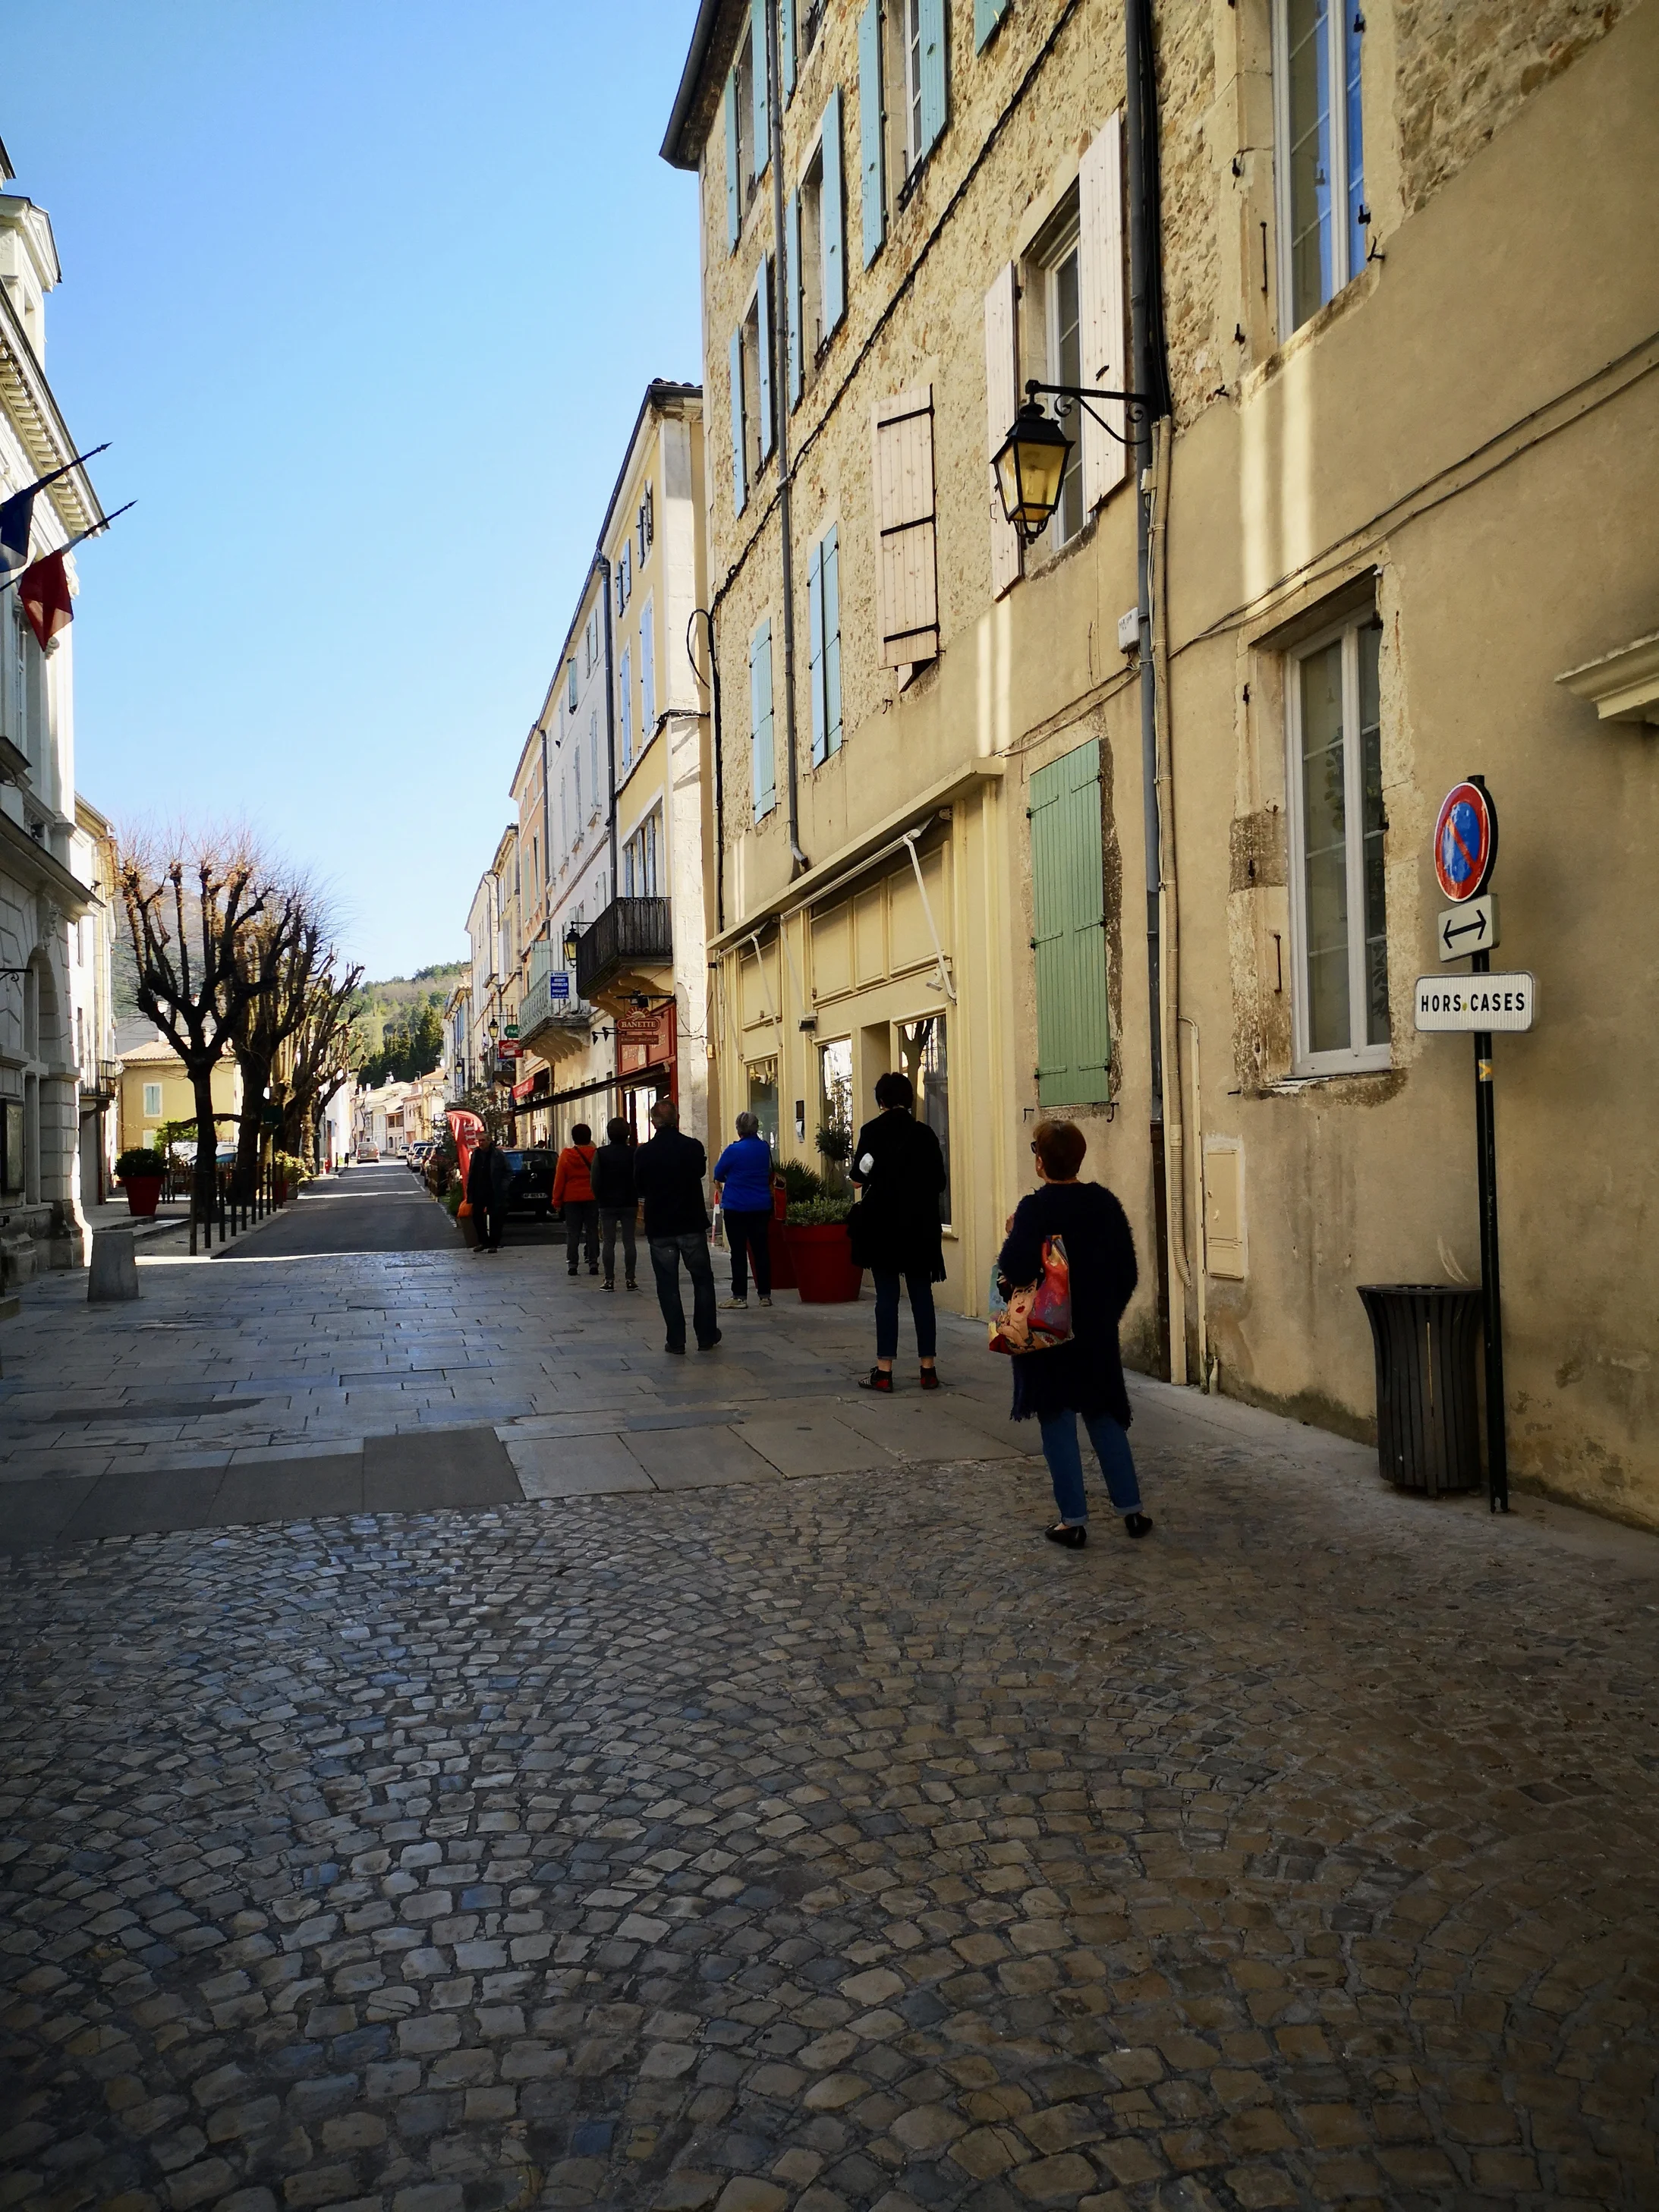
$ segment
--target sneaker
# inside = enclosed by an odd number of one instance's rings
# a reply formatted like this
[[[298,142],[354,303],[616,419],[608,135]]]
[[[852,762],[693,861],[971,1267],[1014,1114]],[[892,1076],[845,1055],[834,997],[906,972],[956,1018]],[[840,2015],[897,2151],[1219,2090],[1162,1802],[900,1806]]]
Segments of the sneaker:
[[[746,1297],[741,1298],[734,1297],[722,1302],[721,1310],[730,1311],[747,1310],[748,1303]]]
[[[635,1279],[629,1278],[625,1280],[625,1290],[629,1292],[637,1291],[639,1286]]]
[[[602,1288],[605,1291],[614,1293],[616,1286],[613,1279],[606,1279],[602,1285]]]
[[[760,1307],[770,1308],[774,1302],[769,1295],[758,1297],[757,1304]]]

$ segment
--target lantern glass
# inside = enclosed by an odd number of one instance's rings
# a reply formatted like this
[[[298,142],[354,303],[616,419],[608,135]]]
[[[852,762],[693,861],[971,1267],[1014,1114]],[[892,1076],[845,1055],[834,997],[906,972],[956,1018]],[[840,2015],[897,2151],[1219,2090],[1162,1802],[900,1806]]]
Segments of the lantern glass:
[[[1027,544],[1034,543],[1048,526],[1057,506],[1073,446],[1057,422],[1031,400],[1021,409],[1015,425],[995,457],[994,465],[1005,515]]]

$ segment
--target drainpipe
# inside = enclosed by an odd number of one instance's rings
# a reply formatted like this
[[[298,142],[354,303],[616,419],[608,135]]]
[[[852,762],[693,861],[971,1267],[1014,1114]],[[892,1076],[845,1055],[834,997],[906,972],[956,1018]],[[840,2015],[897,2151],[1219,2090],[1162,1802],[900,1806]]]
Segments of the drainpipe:
[[[1132,387],[1149,398],[1134,413],[1133,457],[1135,469],[1142,776],[1149,1001],[1149,1063],[1152,1155],[1159,1313],[1173,1372],[1176,1334],[1184,1341],[1184,1315],[1177,1329],[1170,1297],[1170,1203],[1165,1159],[1162,914],[1164,860],[1159,820],[1157,678],[1152,634],[1151,486],[1152,417],[1167,411],[1159,289],[1156,100],[1150,0],[1128,0],[1125,10],[1127,138],[1129,216]]]
[[[781,551],[781,612],[787,770],[788,836],[793,872],[803,872],[811,865],[799,844],[795,705],[791,481],[788,442],[787,324],[784,286],[794,283],[794,272],[785,268],[782,94],[779,65],[777,10],[769,5],[765,10],[769,128],[777,291],[772,305],[773,377],[775,441],[779,477],[778,508]]]

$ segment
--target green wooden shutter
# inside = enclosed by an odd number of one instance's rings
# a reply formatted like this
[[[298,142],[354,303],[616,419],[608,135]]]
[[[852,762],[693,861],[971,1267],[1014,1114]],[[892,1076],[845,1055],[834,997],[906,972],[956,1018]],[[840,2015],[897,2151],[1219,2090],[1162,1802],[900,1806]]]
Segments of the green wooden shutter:
[[[921,58],[920,62],[921,143],[915,152],[918,162],[930,152],[944,131],[947,113],[947,47],[944,0],[920,0]]]
[[[769,119],[769,71],[766,16],[769,0],[751,0],[751,79],[753,89],[754,172],[757,179],[763,175],[769,164],[770,151]]]
[[[860,23],[860,132],[861,176],[863,261],[865,267],[870,267],[884,241],[886,219],[882,69],[881,0],[868,0]]]
[[[816,767],[826,758],[826,730],[823,684],[823,541],[813,545],[809,556],[808,588],[809,612],[809,690],[811,710],[811,761]]]
[[[1009,8],[1012,0],[975,0],[975,51],[981,51]]]
[[[842,136],[842,96],[839,85],[832,92],[826,106],[822,131],[821,256],[823,328],[825,337],[838,326],[846,314],[847,292],[844,248],[844,196]]]
[[[734,508],[740,514],[746,505],[747,494],[744,445],[744,407],[741,330],[732,333],[730,343],[729,364]]]
[[[795,43],[796,40],[795,9],[794,0],[778,0],[780,62],[783,93],[786,104],[793,98],[796,79]]]
[[[788,405],[792,410],[799,405],[804,391],[801,224],[799,191],[791,193],[785,209],[785,250],[781,264],[786,307]]]
[[[726,80],[725,100],[728,249],[735,251],[740,234],[742,210],[739,171],[740,156],[736,73],[732,72]]]
[[[842,732],[841,689],[841,641],[839,623],[838,553],[836,528],[831,527],[822,542],[822,586],[823,641],[823,682],[826,755],[833,755],[841,746]]]
[[[763,460],[772,453],[775,441],[775,419],[774,412],[774,345],[772,317],[771,258],[763,253],[758,268],[757,290],[757,450]]]
[[[750,642],[750,662],[751,720],[751,754],[754,812],[757,822],[775,806],[775,786],[771,636],[769,622],[762,624]]]
[[[1036,998],[1039,1102],[1043,1107],[1102,1103],[1108,1098],[1110,1042],[1107,987],[1100,746],[1096,741],[1078,749],[1032,775],[1030,788]]]

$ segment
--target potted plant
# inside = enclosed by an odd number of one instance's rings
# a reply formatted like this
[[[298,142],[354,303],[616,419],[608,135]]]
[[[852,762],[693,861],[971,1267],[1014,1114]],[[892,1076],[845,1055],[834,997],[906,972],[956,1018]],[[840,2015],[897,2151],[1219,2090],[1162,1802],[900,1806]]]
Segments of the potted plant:
[[[849,1196],[820,1197],[790,1204],[786,1215],[787,1237],[801,1303],[836,1303],[856,1301],[860,1294],[862,1269],[853,1261],[848,1221],[854,1203]]]
[[[769,1243],[773,1287],[785,1289],[799,1287],[787,1233],[786,1219],[788,1206],[820,1197],[823,1188],[822,1177],[803,1162],[789,1159],[781,1164],[774,1178],[774,1217],[769,1226]]]
[[[308,1172],[303,1161],[296,1156],[279,1151],[273,1153],[272,1166],[276,1188],[276,1202],[280,1206],[285,1205],[291,1191],[297,1194],[299,1186],[308,1178]]]
[[[166,1162],[161,1152],[149,1147],[134,1147],[123,1152],[116,1160],[115,1175],[126,1191],[131,1215],[141,1218],[155,1218],[166,1172]]]

